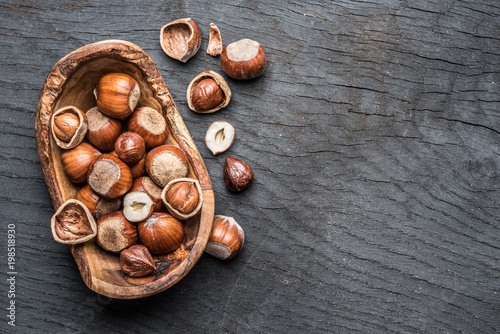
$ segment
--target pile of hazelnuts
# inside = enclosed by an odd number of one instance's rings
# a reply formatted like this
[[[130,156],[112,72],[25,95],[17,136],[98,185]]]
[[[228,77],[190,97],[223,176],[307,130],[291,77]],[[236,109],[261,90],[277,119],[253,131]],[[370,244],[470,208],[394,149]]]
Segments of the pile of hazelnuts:
[[[106,251],[119,254],[122,271],[135,278],[153,273],[157,269],[152,255],[164,255],[181,248],[185,237],[183,222],[199,213],[204,202],[199,180],[188,177],[191,169],[186,154],[180,147],[168,144],[169,128],[161,112],[150,106],[138,105],[141,95],[140,86],[134,78],[124,73],[108,73],[100,78],[94,91],[96,105],[85,112],[74,106],[61,107],[52,115],[50,126],[54,142],[62,148],[61,163],[65,174],[70,181],[81,186],[74,199],[69,200],[60,207],[52,219],[52,229],[55,239],[60,242],[74,244],[86,241],[95,236],[97,245]],[[223,71],[234,79],[249,79],[261,75],[265,68],[265,54],[260,43],[246,39],[230,44],[223,49],[219,29],[211,23],[208,53],[215,56],[220,54]],[[188,87],[187,100],[189,108],[200,113],[211,113],[226,107],[231,98],[231,92],[224,78],[216,72],[206,71],[196,77]],[[191,19],[180,19],[162,27],[161,38],[162,47],[169,56],[185,62],[198,51],[201,39],[198,25]],[[212,232],[205,251],[221,259],[229,259],[235,256],[244,244],[244,232],[233,218],[217,215],[214,219]],[[222,176],[228,189],[234,192],[247,188],[253,180],[253,172],[246,162],[227,156]],[[210,126],[205,139],[207,146],[215,155],[226,151],[234,140],[234,128],[226,121],[217,121]]]

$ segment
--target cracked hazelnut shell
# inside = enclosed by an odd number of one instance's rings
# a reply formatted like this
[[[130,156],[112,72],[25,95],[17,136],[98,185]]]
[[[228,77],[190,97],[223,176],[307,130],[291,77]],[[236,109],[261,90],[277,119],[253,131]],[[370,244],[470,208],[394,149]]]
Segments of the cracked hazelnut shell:
[[[170,181],[164,188],[161,195],[162,200],[168,211],[175,217],[182,220],[188,219],[196,215],[201,209],[203,203],[203,199],[201,186],[198,180],[190,178],[180,178]]]
[[[209,40],[207,49],[207,53],[212,56],[218,56],[221,54],[223,45],[220,32],[218,28],[214,23],[210,23],[209,36]]]
[[[85,242],[95,237],[97,232],[97,228],[96,223],[91,213],[83,203],[75,199],[70,199],[61,205],[51,219],[51,226],[53,237],[57,242],[65,244],[77,244]]]
[[[266,67],[266,54],[261,44],[253,40],[247,39],[243,39],[227,45],[223,50],[220,58],[223,71],[229,76],[234,79],[252,79],[261,75],[264,71]]]
[[[198,24],[191,18],[181,18],[165,25],[161,28],[160,35],[160,43],[163,50],[168,56],[184,63],[196,54],[200,47],[201,43],[201,33]]]
[[[55,111],[51,119],[51,129],[54,140],[58,146],[64,149],[70,149],[75,147],[81,143],[85,137],[85,135],[88,130],[88,123],[86,115],[78,108],[74,106],[66,106]]]
[[[194,78],[189,85],[187,91],[186,96],[189,108],[198,113],[212,113],[226,107],[230,102],[232,94],[228,85],[224,78],[219,74],[213,71],[208,70],[201,73]]]

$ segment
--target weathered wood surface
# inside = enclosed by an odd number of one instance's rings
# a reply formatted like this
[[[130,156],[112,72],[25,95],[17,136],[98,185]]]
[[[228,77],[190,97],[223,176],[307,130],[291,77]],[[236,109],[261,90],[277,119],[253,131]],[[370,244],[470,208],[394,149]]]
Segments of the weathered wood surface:
[[[6,245],[8,223],[15,223],[17,235],[16,328],[8,326],[4,314],[0,329],[26,333],[149,332],[190,333],[305,333],[401,333],[494,333],[500,331],[500,74],[500,6],[496,0],[442,1],[258,1],[230,2],[215,1],[0,1],[0,137],[0,170],[2,245]],[[154,59],[209,170],[215,191],[216,214],[231,215],[244,227],[247,239],[242,254],[226,264],[205,254],[185,278],[168,290],[153,297],[131,301],[112,300],[95,294],[84,285],[68,247],[52,241],[49,221],[54,211],[41,172],[35,145],[35,115],[39,92],[49,70],[62,56],[83,45],[108,38],[125,39],[143,48]],[[260,41],[268,53],[268,68],[262,77],[247,83],[227,79],[234,95],[229,107],[209,116],[190,112],[184,95],[190,80],[208,68],[220,72],[219,60],[205,54],[210,21],[218,24],[224,44],[246,37]],[[163,24],[181,17],[193,17],[203,31],[201,51],[184,65],[167,57],[159,46],[159,29]],[[251,164],[256,178],[251,188],[236,196],[225,189],[222,178],[223,161],[228,154]],[[236,141],[228,152],[214,158],[204,144],[204,134],[210,123],[224,118],[236,127]],[[6,274],[2,280],[2,310],[8,307]],[[2,273],[7,273],[5,246],[0,254]]]

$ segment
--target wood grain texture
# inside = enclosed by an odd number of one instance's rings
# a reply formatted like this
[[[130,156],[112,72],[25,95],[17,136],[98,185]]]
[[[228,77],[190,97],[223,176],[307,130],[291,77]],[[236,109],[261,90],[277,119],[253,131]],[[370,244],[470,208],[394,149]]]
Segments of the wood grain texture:
[[[15,222],[18,235],[17,332],[68,333],[107,332],[119,328],[124,332],[225,333],[496,333],[500,331],[500,112],[500,6],[494,0],[338,1],[208,1],[135,2],[131,1],[0,1],[1,123],[0,216],[5,223]],[[246,232],[245,249],[227,264],[205,254],[180,283],[160,295],[134,301],[111,300],[94,294],[83,283],[68,248],[51,240],[49,221],[53,211],[36,152],[34,129],[36,102],[46,76],[57,59],[82,45],[110,38],[127,40],[143,48],[154,59],[207,166],[215,191],[216,214],[233,216]],[[228,106],[215,114],[201,115],[190,111],[185,100],[186,87],[195,76],[208,69],[221,73],[219,60],[203,52],[207,45],[210,21],[219,27],[224,45],[242,38],[258,39],[268,54],[268,67],[262,77],[245,83],[226,78],[234,96]],[[202,47],[185,65],[166,56],[159,45],[159,28],[180,17],[194,17],[202,31]],[[256,177],[252,186],[236,196],[225,188],[221,171],[227,154],[249,163]],[[226,153],[213,157],[202,141],[209,125],[215,120],[228,120],[236,129],[236,141]]]

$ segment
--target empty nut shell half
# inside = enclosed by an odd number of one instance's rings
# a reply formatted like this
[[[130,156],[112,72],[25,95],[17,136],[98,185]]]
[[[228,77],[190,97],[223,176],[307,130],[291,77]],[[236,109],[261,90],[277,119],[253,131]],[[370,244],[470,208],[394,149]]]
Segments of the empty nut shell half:
[[[203,202],[202,191],[201,186],[198,180],[190,178],[178,178],[168,183],[164,188],[161,196],[162,200],[170,214],[179,219],[183,220],[188,219],[196,215],[201,209]],[[188,211],[184,210],[184,208],[189,208]]]
[[[97,228],[96,223],[89,209],[81,202],[74,199],[70,199],[61,205],[51,219],[51,226],[53,237],[57,242],[65,244],[77,244],[85,242],[95,237],[97,233]]]
[[[198,25],[195,20],[188,18],[181,18],[165,25],[161,28],[160,35],[160,41],[163,51],[170,57],[178,60],[184,63],[196,54],[200,47],[201,43],[201,33]]]
[[[68,106],[59,109],[53,113],[50,125],[52,134],[55,141],[58,146],[64,149],[70,149],[75,147],[82,142],[88,129],[88,123],[86,115],[78,108],[74,106]]]
[[[223,46],[220,32],[218,28],[214,23],[210,23],[209,40],[208,46],[207,49],[207,53],[212,56],[218,56],[221,54],[222,50],[222,46]]]
[[[213,71],[208,70],[201,73],[194,78],[189,85],[187,91],[186,96],[189,108],[198,113],[212,113],[225,107],[229,104],[232,95],[229,86],[223,77],[219,74]]]
[[[211,124],[206,133],[205,142],[207,146],[214,155],[216,155],[226,151],[232,144],[234,140],[235,134],[235,130],[233,126],[228,122],[224,121],[216,121]]]

